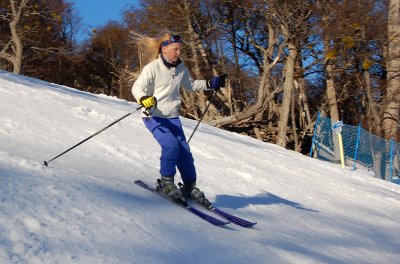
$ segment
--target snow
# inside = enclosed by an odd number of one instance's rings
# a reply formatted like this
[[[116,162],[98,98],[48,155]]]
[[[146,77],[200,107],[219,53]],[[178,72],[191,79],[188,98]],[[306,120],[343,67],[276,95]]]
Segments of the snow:
[[[138,105],[105,95],[95,95],[34,79],[0,71],[0,263],[251,263],[398,263],[400,256],[400,186],[371,177],[369,171],[342,169],[339,165],[316,160],[271,144],[202,124],[190,142],[198,174],[198,185],[215,205],[229,212],[258,223],[255,228],[247,229],[231,224],[227,228],[216,227],[134,184],[137,178],[152,184],[158,176],[160,147],[143,125],[139,112],[135,113],[52,162],[45,168],[42,164],[126,114],[134,110]],[[188,138],[197,122],[183,118],[185,132]]]

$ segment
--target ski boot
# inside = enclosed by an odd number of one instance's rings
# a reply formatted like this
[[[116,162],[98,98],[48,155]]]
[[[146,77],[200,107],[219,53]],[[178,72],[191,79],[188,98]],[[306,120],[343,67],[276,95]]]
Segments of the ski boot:
[[[205,207],[212,208],[212,206],[210,202],[205,198],[204,192],[203,192],[197,187],[196,186],[196,181],[189,183],[187,182],[183,184],[181,183],[178,184],[183,194],[186,199],[191,199],[197,203]]]
[[[156,188],[157,191],[168,197],[173,201],[184,206],[187,206],[187,202],[183,195],[181,190],[177,188],[177,187],[174,183],[174,177],[161,177],[161,179],[158,179],[157,182],[158,184]]]

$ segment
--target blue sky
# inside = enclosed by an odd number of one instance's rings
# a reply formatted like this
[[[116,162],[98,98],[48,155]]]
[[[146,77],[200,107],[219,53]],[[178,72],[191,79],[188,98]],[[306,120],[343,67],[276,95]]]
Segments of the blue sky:
[[[87,29],[93,28],[103,24],[110,20],[117,20],[121,18],[121,13],[122,9],[130,5],[135,5],[139,1],[133,0],[70,0],[70,2],[74,3],[75,8],[79,13],[82,20],[83,27]],[[84,38],[87,34],[88,30],[82,32],[78,38]]]

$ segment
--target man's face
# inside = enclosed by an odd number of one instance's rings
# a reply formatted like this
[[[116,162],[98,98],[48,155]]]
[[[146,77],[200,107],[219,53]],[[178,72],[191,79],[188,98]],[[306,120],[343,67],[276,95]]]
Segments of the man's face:
[[[180,57],[182,47],[182,43],[171,43],[161,49],[165,58],[173,62],[177,62]]]

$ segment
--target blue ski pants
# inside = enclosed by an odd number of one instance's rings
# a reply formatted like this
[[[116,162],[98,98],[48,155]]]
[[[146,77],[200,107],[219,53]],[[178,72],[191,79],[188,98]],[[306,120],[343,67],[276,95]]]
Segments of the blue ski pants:
[[[194,160],[188,144],[185,137],[181,122],[179,117],[172,118],[150,117],[145,117],[143,120],[147,128],[153,135],[161,147],[160,168],[160,175],[166,177],[173,177],[176,173],[176,168],[178,168],[183,182],[192,182],[196,180],[196,172],[194,164]]]

